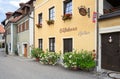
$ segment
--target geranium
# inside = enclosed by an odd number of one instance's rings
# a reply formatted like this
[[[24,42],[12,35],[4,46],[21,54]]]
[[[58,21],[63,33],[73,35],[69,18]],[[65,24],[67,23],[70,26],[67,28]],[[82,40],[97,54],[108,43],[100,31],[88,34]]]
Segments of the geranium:
[[[63,20],[67,20],[72,18],[72,14],[64,14],[62,17]]]

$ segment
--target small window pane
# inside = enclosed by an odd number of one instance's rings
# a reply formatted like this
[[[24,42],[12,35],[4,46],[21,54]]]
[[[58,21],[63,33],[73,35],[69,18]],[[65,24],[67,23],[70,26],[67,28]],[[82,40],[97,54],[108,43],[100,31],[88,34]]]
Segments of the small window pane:
[[[41,12],[38,16],[38,23],[41,24],[42,24],[42,14]]]
[[[55,38],[49,38],[49,51],[51,52],[55,52]]]
[[[69,1],[64,3],[64,7],[65,5],[64,10],[65,12],[63,13],[67,14],[71,14],[72,12],[72,0]]]
[[[42,51],[42,46],[43,40],[41,39],[38,40],[39,46],[39,47]]]
[[[49,20],[54,20],[55,15],[54,8],[55,7],[53,7],[49,9]]]

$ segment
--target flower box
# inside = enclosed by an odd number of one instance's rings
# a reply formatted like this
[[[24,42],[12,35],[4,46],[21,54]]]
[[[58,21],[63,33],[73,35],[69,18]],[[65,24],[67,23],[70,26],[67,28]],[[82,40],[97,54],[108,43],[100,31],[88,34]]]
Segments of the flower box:
[[[41,28],[42,28],[42,24],[36,24],[36,27]]]
[[[62,16],[62,20],[70,20],[72,18],[72,14],[65,14]]]
[[[48,25],[54,24],[54,20],[48,20],[46,21]]]

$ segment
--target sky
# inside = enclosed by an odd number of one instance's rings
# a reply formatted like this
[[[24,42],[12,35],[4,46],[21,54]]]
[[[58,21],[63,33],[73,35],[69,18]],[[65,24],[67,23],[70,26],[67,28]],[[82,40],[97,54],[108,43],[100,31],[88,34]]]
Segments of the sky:
[[[0,24],[5,18],[6,20],[6,16],[5,13],[9,12],[13,12],[17,10],[19,7],[19,3],[24,2],[24,3],[30,0],[0,0]]]

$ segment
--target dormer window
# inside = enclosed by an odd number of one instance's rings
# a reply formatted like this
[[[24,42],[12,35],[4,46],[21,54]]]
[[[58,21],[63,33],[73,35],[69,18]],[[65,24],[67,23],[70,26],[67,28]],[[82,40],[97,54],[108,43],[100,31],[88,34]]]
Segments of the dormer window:
[[[27,14],[30,10],[30,7],[28,6],[24,6],[22,10],[24,10],[22,12],[23,14]]]

